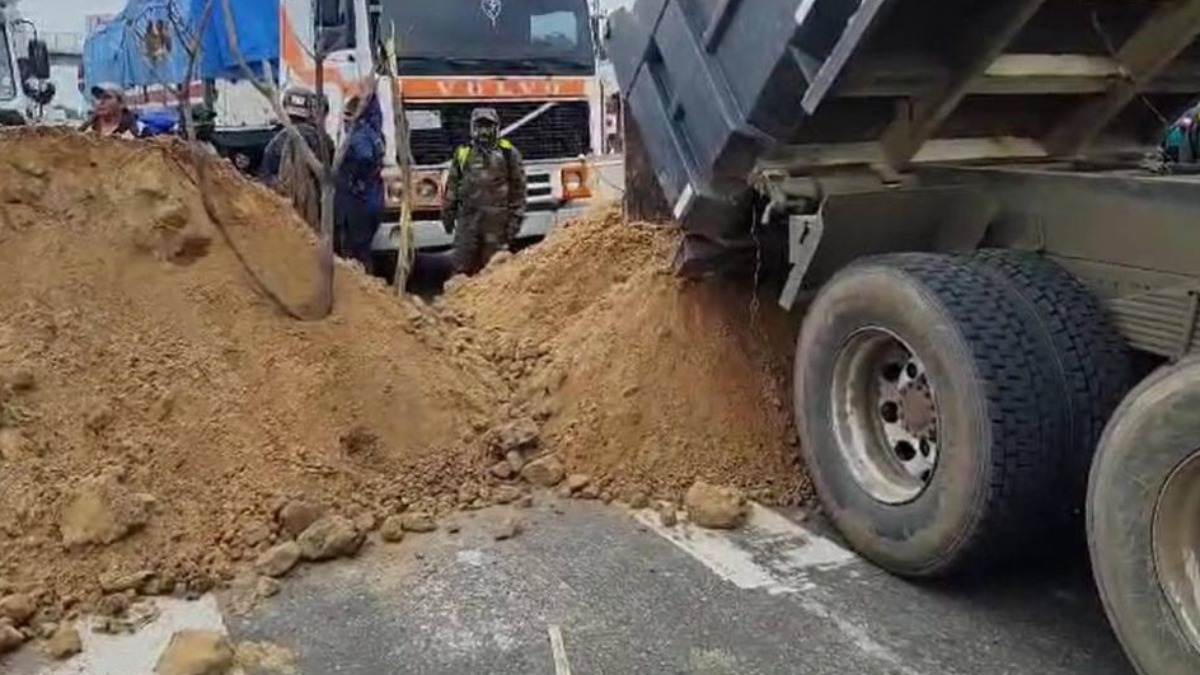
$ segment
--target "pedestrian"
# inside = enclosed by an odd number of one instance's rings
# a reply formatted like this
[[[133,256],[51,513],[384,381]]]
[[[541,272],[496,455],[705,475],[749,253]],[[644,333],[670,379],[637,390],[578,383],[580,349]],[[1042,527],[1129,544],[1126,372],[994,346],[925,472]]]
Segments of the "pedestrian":
[[[382,221],[385,197],[382,173],[386,151],[386,144],[383,132],[383,114],[378,98],[370,95],[361,114],[358,109],[364,105],[361,98],[353,97],[346,105],[344,119],[347,134],[345,153],[337,174],[335,205],[335,246],[339,256],[360,262],[368,274],[372,273],[372,241]]]
[[[526,203],[526,180],[520,152],[511,142],[499,136],[500,118],[495,109],[480,108],[471,113],[471,142],[456,149],[451,165],[443,205],[443,225],[454,237],[454,252],[456,267],[459,272],[472,275],[483,269],[497,252],[508,249],[519,234],[524,218]]]
[[[265,149],[259,175],[262,181],[290,199],[298,212],[315,231],[320,231],[320,177],[304,160],[302,150],[292,133],[284,126],[276,134]],[[321,104],[316,93],[296,86],[285,91],[282,97],[282,107],[299,136],[320,162],[327,163],[332,157],[334,144],[325,130],[318,127],[318,108]]]
[[[139,137],[142,132],[141,125],[136,116],[125,104],[124,91],[118,84],[105,82],[94,86],[90,91],[95,103],[95,108],[92,114],[78,130],[106,137],[113,137],[130,139]]]

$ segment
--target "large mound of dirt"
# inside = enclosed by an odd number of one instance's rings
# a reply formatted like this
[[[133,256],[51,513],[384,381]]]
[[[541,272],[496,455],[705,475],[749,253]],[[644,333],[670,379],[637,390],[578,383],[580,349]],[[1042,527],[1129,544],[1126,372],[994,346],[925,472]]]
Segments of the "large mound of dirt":
[[[488,269],[478,278],[452,288],[446,304],[478,329],[518,390],[523,409],[546,418],[543,444],[560,456],[568,471],[588,475],[599,490],[617,496],[641,493],[677,501],[696,479],[741,487],[760,500],[777,504],[796,503],[808,495],[808,484],[798,464],[785,374],[795,327],[769,307],[751,308],[752,293],[727,281],[691,282],[674,277],[667,265],[678,234],[663,227],[624,224],[615,212],[588,218],[557,232],[541,245]]]
[[[209,209],[202,201],[191,153],[182,145],[95,140],[74,134],[41,131],[0,133],[0,593],[30,592],[49,616],[62,609],[95,605],[101,577],[147,570],[198,590],[228,579],[238,567],[282,537],[276,511],[290,499],[301,497],[368,524],[410,505],[450,507],[462,480],[476,472],[484,458],[468,449],[510,392],[484,359],[445,350],[452,327],[419,300],[397,299],[388,289],[341,262],[336,269],[336,308],[329,320],[296,322],[269,294],[293,311],[303,311],[316,289],[316,255],[311,237],[283,201],[215,163],[205,172]]]

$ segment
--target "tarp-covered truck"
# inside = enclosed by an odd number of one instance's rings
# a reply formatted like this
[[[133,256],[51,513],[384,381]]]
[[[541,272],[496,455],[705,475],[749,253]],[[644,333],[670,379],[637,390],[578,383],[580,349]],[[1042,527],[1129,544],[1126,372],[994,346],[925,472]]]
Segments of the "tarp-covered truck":
[[[1155,150],[1164,128],[1200,96],[1200,0],[640,0],[611,18],[608,46],[630,114],[631,203],[675,216],[688,234],[677,261],[682,273],[701,274],[717,269],[779,270],[784,307],[810,300],[795,356],[795,412],[807,465],[831,521],[857,551],[893,573],[918,579],[976,572],[1045,550],[1045,543],[1085,524],[1096,580],[1113,626],[1133,663],[1145,675],[1200,673],[1200,229],[1200,182],[1188,171],[1164,164]]]

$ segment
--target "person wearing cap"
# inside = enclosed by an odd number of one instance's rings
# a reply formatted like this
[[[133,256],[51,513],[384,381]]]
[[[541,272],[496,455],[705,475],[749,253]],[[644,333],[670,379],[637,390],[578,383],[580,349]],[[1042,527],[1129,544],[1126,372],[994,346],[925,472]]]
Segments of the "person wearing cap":
[[[451,165],[443,205],[443,225],[454,237],[454,257],[457,270],[470,276],[484,268],[496,253],[509,247],[519,234],[524,219],[526,203],[526,181],[521,154],[510,141],[499,136],[500,119],[496,109],[482,108],[473,111],[471,118],[471,142],[456,149]]]
[[[113,83],[101,83],[91,88],[91,93],[95,103],[94,112],[80,128],[81,131],[107,137],[135,138],[141,135],[140,124],[135,114],[125,106],[123,88]]]
[[[345,154],[336,176],[335,208],[335,249],[341,257],[358,261],[368,273],[373,272],[372,241],[381,222],[385,203],[384,181],[382,175],[386,149],[383,127],[383,112],[378,98],[372,95],[364,106],[361,97],[351,98],[345,107],[344,120],[346,135]]]
[[[318,176],[306,165],[291,133],[285,128],[280,128],[265,149],[259,173],[261,180],[289,198],[299,213],[316,232],[320,230],[320,184]],[[293,86],[283,93],[281,102],[283,110],[300,136],[319,161],[328,161],[333,157],[334,145],[326,131],[318,127],[318,106],[323,105],[318,96],[310,90]]]

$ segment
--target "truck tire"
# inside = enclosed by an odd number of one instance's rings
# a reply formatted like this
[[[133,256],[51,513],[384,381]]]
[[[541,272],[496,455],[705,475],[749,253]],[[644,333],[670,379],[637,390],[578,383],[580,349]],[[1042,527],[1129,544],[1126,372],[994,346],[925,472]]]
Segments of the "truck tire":
[[[1113,325],[1098,298],[1066,269],[1038,254],[1020,251],[990,249],[976,252],[971,257],[995,271],[998,279],[1007,284],[1026,307],[1031,329],[1039,332],[1054,348],[1060,373],[1067,385],[1071,436],[1063,456],[1062,479],[1064,504],[1073,515],[1082,515],[1093,456],[1106,424],[1113,412],[1137,381],[1130,349]],[[1077,526],[1080,520],[1071,518]]]
[[[1126,398],[1106,428],[1091,472],[1087,504],[1088,539],[1094,575],[1110,622],[1130,659],[1142,675],[1179,675],[1200,673],[1200,580],[1195,563],[1200,557],[1200,358],[1194,358],[1153,373]]]
[[[798,343],[795,366],[795,410],[808,469],[825,510],[853,548],[882,567],[898,575],[922,578],[952,575],[998,563],[1037,549],[1039,537],[1050,534],[1046,516],[1053,512],[1060,453],[1069,434],[1065,384],[1055,373],[1053,347],[1028,328],[1018,299],[978,262],[934,254],[897,254],[864,259],[841,271],[824,287],[811,306]]]

